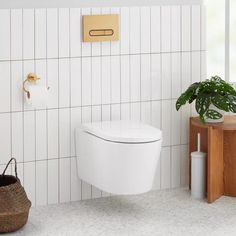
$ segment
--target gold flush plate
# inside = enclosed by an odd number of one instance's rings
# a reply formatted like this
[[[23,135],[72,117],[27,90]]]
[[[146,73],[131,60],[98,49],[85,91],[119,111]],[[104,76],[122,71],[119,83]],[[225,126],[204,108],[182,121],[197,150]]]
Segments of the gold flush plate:
[[[83,18],[83,42],[92,42],[111,41],[118,41],[119,39],[119,15],[117,14],[111,14],[107,15],[84,15]]]

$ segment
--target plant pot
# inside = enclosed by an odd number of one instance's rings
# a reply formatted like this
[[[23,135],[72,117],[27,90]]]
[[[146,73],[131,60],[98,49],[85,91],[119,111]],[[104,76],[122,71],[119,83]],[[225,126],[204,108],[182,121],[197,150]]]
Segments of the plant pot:
[[[212,104],[209,106],[209,109],[212,109],[220,113],[221,115],[222,113],[222,118],[218,119],[213,119],[207,118],[204,120],[208,123],[220,123],[224,122],[224,116],[225,112],[221,110]]]

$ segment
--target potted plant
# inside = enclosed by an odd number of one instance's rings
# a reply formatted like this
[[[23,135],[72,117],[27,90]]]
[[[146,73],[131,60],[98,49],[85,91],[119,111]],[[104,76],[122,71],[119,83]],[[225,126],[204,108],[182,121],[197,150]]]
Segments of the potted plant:
[[[177,111],[184,105],[188,102],[190,104],[195,100],[195,108],[200,118],[203,123],[208,122],[222,122],[224,117],[223,118],[224,112],[231,112],[236,113],[236,90],[228,83],[223,80],[218,76],[214,76],[209,80],[207,80],[200,82],[193,83],[185,92],[181,94],[176,103],[176,107]]]

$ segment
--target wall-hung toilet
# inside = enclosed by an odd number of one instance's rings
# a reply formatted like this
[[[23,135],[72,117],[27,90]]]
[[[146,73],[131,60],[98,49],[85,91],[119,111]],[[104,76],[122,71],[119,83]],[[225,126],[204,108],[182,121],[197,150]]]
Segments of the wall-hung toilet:
[[[103,122],[85,123],[76,129],[76,148],[78,172],[79,177],[84,181],[104,191],[114,194],[137,194],[146,192],[152,189],[153,182],[160,155],[162,139],[162,134],[160,130],[145,124],[129,121],[107,121]]]

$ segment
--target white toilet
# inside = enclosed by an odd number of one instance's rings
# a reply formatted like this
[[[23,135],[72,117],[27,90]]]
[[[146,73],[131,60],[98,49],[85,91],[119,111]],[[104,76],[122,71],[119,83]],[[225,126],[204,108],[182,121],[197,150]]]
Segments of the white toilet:
[[[76,146],[78,173],[79,177],[84,181],[93,185],[101,190],[114,194],[137,194],[146,192],[152,189],[153,182],[157,165],[160,157],[162,138],[162,134],[160,130],[145,124],[129,121],[107,121],[103,122],[85,123],[76,129]]]

